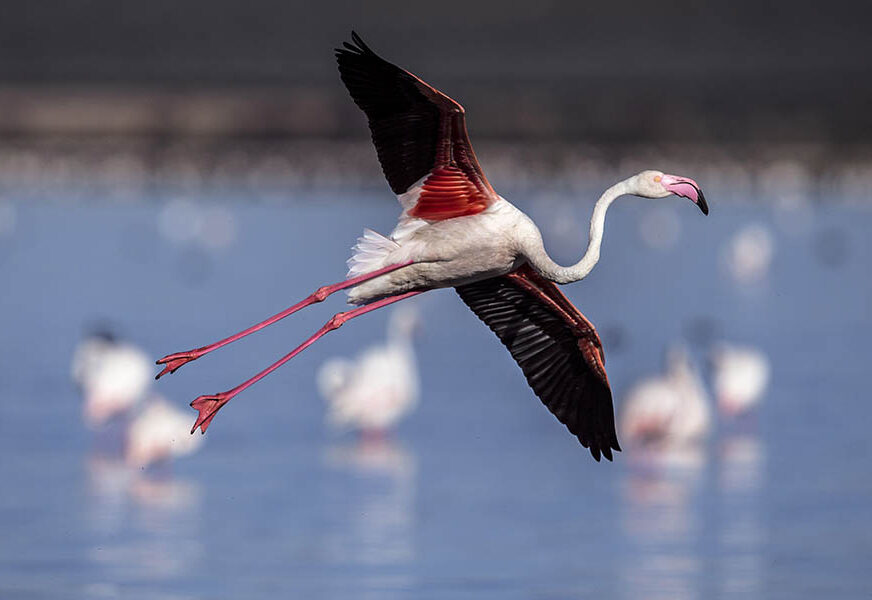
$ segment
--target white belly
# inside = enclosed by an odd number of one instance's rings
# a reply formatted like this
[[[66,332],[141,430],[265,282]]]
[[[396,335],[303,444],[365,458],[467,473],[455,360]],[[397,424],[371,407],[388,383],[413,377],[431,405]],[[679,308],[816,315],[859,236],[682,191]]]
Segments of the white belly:
[[[533,225],[525,215],[504,199],[480,214],[429,223],[421,221],[401,223],[392,236],[399,246],[386,253],[379,263],[373,263],[373,269],[398,263],[413,261],[412,265],[387,274],[353,288],[349,294],[349,302],[355,304],[365,303],[374,299],[413,290],[456,286],[508,273],[523,264],[516,243],[518,228]]]

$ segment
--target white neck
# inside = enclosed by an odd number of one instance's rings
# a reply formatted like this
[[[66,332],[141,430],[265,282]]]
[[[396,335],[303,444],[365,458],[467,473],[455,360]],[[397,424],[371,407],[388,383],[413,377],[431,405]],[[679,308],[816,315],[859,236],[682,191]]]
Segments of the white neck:
[[[412,313],[407,313],[399,312],[404,309],[397,309],[390,317],[387,330],[387,341],[389,345],[411,347],[412,343],[413,329],[414,325]]]
[[[589,239],[587,250],[581,260],[572,266],[566,267],[557,264],[550,258],[545,250],[540,238],[536,244],[525,252],[527,260],[533,268],[544,277],[558,284],[564,284],[580,280],[587,276],[599,260],[606,212],[612,202],[619,197],[629,193],[629,180],[625,180],[614,185],[605,191],[596,203],[591,217]]]

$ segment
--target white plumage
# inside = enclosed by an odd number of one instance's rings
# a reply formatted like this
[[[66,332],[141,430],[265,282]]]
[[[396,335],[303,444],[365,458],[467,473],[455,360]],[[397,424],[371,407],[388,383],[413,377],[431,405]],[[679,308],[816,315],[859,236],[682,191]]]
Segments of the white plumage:
[[[702,440],[709,432],[711,424],[709,401],[701,377],[691,362],[684,347],[674,347],[667,353],[667,369],[665,374],[647,379],[635,386],[627,395],[621,412],[620,427],[624,439],[635,445],[653,444],[667,446],[678,446],[690,444]]]
[[[749,412],[759,403],[768,385],[770,373],[769,361],[761,351],[748,347],[725,344],[721,344],[712,352],[712,362],[714,374],[713,385],[719,411],[724,415],[734,417]]]
[[[166,461],[172,458],[193,453],[202,443],[202,436],[194,436],[189,433],[190,428],[188,415],[161,397],[155,396],[148,401],[141,412],[134,418],[128,429],[125,451],[125,460],[129,465],[143,468],[154,463]]]
[[[722,250],[721,260],[723,265],[736,282],[743,284],[750,284],[762,281],[767,278],[774,254],[774,237],[768,228],[761,224],[750,224],[737,231]]]
[[[396,242],[370,229],[365,229],[363,234],[352,248],[352,257],[346,262],[349,268],[348,278],[356,277],[380,268],[385,257],[400,246]]]
[[[152,363],[144,352],[131,344],[118,342],[110,335],[98,335],[87,338],[79,344],[74,353],[71,368],[71,376],[83,395],[83,415],[87,424],[92,427],[99,427],[113,418],[132,410],[142,399],[152,380]]]
[[[318,372],[318,388],[328,404],[328,422],[338,427],[358,429],[366,433],[379,433],[389,429],[414,408],[418,401],[419,384],[415,359],[411,338],[418,323],[418,317],[410,307],[403,307],[392,312],[388,327],[388,338],[385,343],[370,347],[354,360],[335,358],[326,362]]]

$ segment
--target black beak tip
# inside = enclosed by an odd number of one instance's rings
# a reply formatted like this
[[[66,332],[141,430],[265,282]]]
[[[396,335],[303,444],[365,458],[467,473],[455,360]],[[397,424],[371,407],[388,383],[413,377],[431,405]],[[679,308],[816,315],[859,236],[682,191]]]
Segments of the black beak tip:
[[[698,195],[698,199],[697,203],[700,209],[704,215],[709,215],[709,208],[702,190],[697,189]]]

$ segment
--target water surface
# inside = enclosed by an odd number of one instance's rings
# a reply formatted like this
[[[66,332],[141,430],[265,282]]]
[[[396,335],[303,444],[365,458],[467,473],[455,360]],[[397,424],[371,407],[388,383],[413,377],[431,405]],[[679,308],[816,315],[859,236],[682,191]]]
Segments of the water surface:
[[[635,381],[660,370],[664,346],[686,334],[759,346],[772,359],[773,382],[757,417],[719,430],[708,445],[657,464],[642,463],[627,452],[598,465],[535,399],[506,351],[449,289],[416,300],[427,319],[417,346],[423,389],[421,408],[383,445],[366,445],[326,430],[313,373],[328,356],[354,354],[384,335],[386,315],[374,313],[347,325],[232,402],[214,421],[202,451],[164,470],[131,472],[79,419],[80,402],[68,376],[70,355],[83,330],[95,322],[109,322],[155,357],[206,343],[277,311],[323,284],[342,278],[349,247],[364,225],[387,232],[396,214],[394,203],[375,197],[292,197],[282,203],[243,203],[233,195],[181,205],[160,193],[137,204],[69,203],[62,197],[14,206],[14,225],[0,232],[0,596],[12,598],[586,598],[734,598],[859,597],[869,595],[872,528],[868,374],[872,297],[870,278],[872,213],[861,208],[831,207],[791,216],[755,205],[714,205],[709,219],[677,201],[664,208],[625,201],[610,211],[601,262],[588,279],[565,290],[605,335],[608,370],[617,401]],[[181,407],[198,395],[227,389],[280,356],[344,306],[338,297],[184,368],[155,387]],[[591,206],[560,196],[517,202],[542,224],[551,253],[565,263],[578,259]],[[722,250],[736,231],[757,222],[773,235],[774,253],[768,276],[739,284],[723,268]],[[692,346],[703,367],[704,347]],[[655,232],[639,233],[653,219]]]

